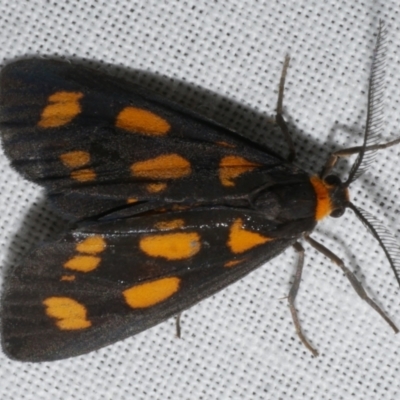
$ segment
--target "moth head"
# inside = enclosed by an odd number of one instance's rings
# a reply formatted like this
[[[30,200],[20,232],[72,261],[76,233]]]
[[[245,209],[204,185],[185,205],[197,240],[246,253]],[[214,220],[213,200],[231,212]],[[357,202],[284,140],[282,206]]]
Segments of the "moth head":
[[[348,188],[342,180],[336,175],[331,174],[327,176],[324,180],[324,184],[328,190],[331,204],[331,210],[329,215],[332,217],[337,218],[341,217],[344,213],[347,206],[348,208],[349,198],[349,192]]]

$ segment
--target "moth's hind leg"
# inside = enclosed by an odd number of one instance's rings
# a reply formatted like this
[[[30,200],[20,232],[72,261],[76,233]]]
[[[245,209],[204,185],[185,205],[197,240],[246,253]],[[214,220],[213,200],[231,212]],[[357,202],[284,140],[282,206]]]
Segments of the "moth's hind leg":
[[[291,288],[289,292],[288,298],[289,306],[291,312],[297,335],[298,335],[301,341],[307,349],[311,351],[314,356],[318,356],[318,350],[314,349],[302,332],[301,326],[295,306],[295,301],[301,280],[302,273],[304,262],[304,250],[303,246],[299,243],[295,243],[293,246],[295,250],[298,254],[298,259],[294,281]]]
[[[400,332],[397,327],[378,305],[370,298],[361,284],[357,279],[353,273],[344,265],[343,261],[328,249],[320,243],[308,236],[305,236],[305,240],[313,247],[324,255],[341,268],[347,278],[360,298],[367,302],[367,304],[375,310],[388,324],[394,331],[396,333]]]

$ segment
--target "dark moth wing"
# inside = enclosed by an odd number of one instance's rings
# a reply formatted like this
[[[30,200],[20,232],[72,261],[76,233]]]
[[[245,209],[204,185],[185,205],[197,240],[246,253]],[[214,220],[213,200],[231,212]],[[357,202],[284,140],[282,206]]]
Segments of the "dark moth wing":
[[[303,220],[292,221],[290,229],[284,224],[266,219],[261,213],[220,207],[171,212],[86,224],[68,233],[59,240],[39,247],[14,271],[8,283],[3,301],[2,321],[3,325],[3,348],[10,357],[26,361],[40,361],[60,359],[86,353],[142,331],[176,314],[237,280],[293,243],[306,227]],[[310,218],[309,230],[314,227]]]
[[[46,188],[51,201],[64,216],[81,220],[78,227],[64,234],[59,240],[40,246],[12,272],[5,284],[2,313],[3,348],[10,357],[27,361],[55,360],[89,352],[144,330],[178,313],[240,278],[293,243],[305,232],[310,232],[316,224],[317,198],[313,182],[307,174],[267,149],[263,149],[238,135],[139,87],[95,71],[61,62],[41,60],[25,60],[8,65],[1,72],[0,124],[4,149],[12,164],[22,175]]]
[[[263,185],[280,181],[282,172],[290,171],[292,178],[297,174],[306,175],[270,151],[266,151],[240,136],[137,86],[96,71],[62,62],[32,59],[19,61],[8,65],[1,72],[0,125],[4,149],[12,164],[23,176],[45,187],[51,200],[61,213],[70,218],[82,219],[103,214],[129,206],[131,215],[168,204],[227,204],[244,194],[248,194]]]

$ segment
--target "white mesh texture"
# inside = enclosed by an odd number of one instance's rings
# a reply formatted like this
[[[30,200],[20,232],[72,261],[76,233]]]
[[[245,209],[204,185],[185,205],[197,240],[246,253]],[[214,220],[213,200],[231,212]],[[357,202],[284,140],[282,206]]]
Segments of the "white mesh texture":
[[[244,0],[128,1],[16,1],[0,0],[0,59],[2,64],[31,55],[55,55],[74,61],[91,60],[109,65],[110,73],[131,78],[254,139],[265,140],[264,121],[273,116],[281,67],[286,52],[291,55],[284,106],[298,153],[298,165],[310,172],[319,172],[329,153],[342,147],[360,144],[366,113],[367,80],[379,17],[386,21],[388,32],[388,48],[385,135],[390,139],[399,134],[400,86],[400,32],[398,25],[400,6],[399,1],[288,1]],[[306,265],[297,304],[305,333],[322,354],[314,359],[296,337],[285,298],[294,272],[295,256],[290,249],[240,282],[184,313],[182,318],[183,340],[176,339],[173,320],[112,346],[81,357],[52,363],[24,364],[12,361],[0,353],[0,399],[33,399],[301,399],[399,399],[400,340],[376,313],[359,299],[339,270],[329,261],[306,245]],[[36,244],[49,239],[61,226],[39,187],[25,181],[11,168],[7,159],[0,154],[0,273],[21,260]],[[314,235],[344,260],[387,313],[400,325],[400,292],[383,251],[348,211],[342,219],[322,222]],[[352,186],[353,201],[375,215],[399,238],[399,151],[398,147],[381,152],[370,171]],[[277,133],[275,147],[283,153],[287,148]]]

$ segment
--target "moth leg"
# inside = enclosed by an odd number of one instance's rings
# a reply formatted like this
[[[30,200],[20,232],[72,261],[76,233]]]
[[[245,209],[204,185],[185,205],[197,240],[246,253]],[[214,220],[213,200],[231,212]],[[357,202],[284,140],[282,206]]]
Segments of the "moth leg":
[[[304,262],[304,250],[303,246],[299,243],[295,243],[293,246],[295,250],[298,254],[298,259],[294,281],[288,295],[288,301],[293,321],[295,326],[296,332],[299,337],[301,341],[305,346],[315,357],[318,356],[318,351],[312,347],[303,333],[301,327],[297,312],[294,305],[301,279]]]
[[[338,151],[331,154],[326,163],[322,171],[321,172],[320,177],[323,178],[327,176],[331,171],[337,163],[341,157],[347,157],[352,155],[357,154],[363,150],[363,146],[352,147],[347,149],[343,149]],[[385,143],[366,147],[365,151],[375,151],[387,148],[395,145],[400,143],[400,138],[399,138],[392,141]]]
[[[283,66],[279,86],[278,99],[277,103],[276,114],[275,120],[281,130],[288,145],[289,149],[289,154],[287,158],[287,162],[292,162],[295,158],[295,149],[293,141],[289,132],[288,127],[282,115],[283,111],[283,102],[285,81],[290,60],[290,56],[286,55]]]
[[[357,279],[353,273],[344,265],[343,261],[332,252],[320,243],[316,241],[309,236],[305,236],[305,240],[313,247],[324,255],[341,268],[347,278],[360,298],[367,302],[390,326],[394,331],[396,333],[400,332],[397,327],[378,305],[370,298],[361,284]]]
[[[180,312],[180,313],[176,315],[176,337],[180,339],[181,337],[181,320],[182,312]]]

